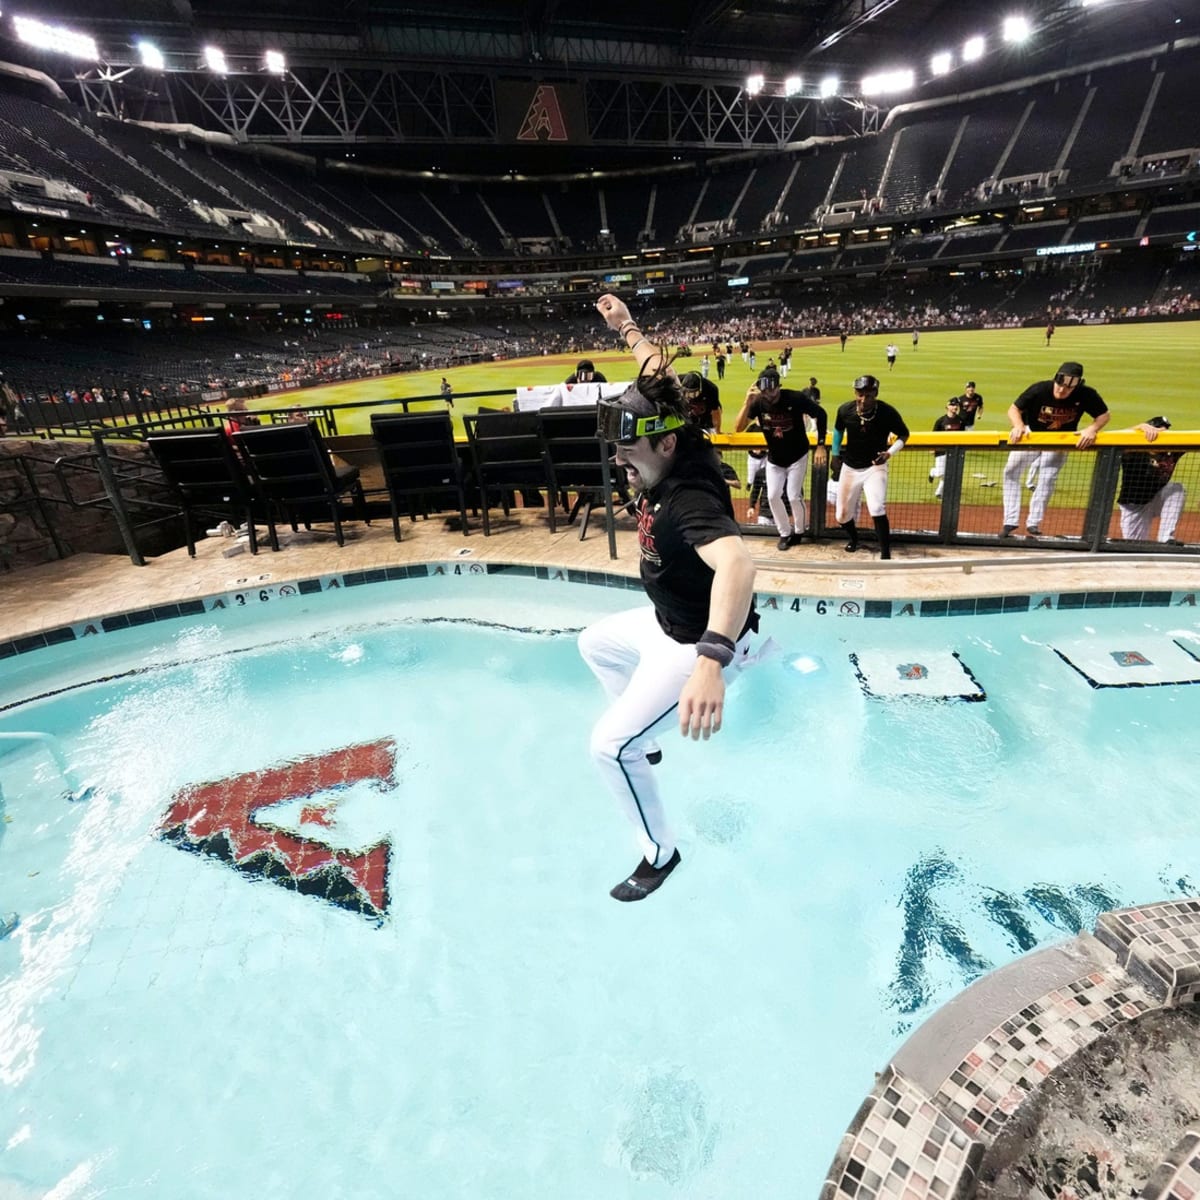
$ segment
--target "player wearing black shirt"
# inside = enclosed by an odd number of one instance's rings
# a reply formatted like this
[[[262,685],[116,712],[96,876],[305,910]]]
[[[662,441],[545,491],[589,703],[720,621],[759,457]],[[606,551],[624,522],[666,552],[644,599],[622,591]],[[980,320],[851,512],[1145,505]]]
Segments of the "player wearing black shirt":
[[[1093,418],[1092,423],[1079,433],[1075,448],[1086,449],[1094,444],[1096,436],[1111,419],[1106,404],[1097,392],[1083,382],[1083,366],[1076,361],[1062,364],[1052,380],[1041,381],[1028,387],[1008,409],[1011,428],[1009,443],[1016,446],[1032,432],[1076,431],[1082,416],[1086,414]],[[1030,501],[1026,525],[1027,533],[1040,536],[1040,524],[1055,489],[1057,478],[1066,457],[1064,451],[1013,450],[1010,454],[1003,473],[1003,497],[1004,509],[1002,537],[1007,537],[1018,527],[1020,516],[1022,473],[1033,464],[1037,463],[1037,484]]]
[[[599,404],[600,434],[616,445],[615,459],[636,494],[641,577],[651,605],[602,618],[579,635],[580,654],[604,687],[610,704],[593,728],[590,751],[605,780],[635,828],[644,859],[611,893],[618,901],[639,901],[660,887],[681,859],[659,797],[650,757],[659,752],[653,736],[676,716],[682,734],[706,739],[721,728],[727,679],[747,661],[751,632],[758,627],[753,604],[754,564],[743,542],[715,452],[700,429],[686,420],[680,384],[616,296],[604,295],[596,308],[633,352],[639,364],[638,380],[617,399]]]
[[[935,420],[933,427],[933,432],[951,432],[965,430],[967,424],[960,411],[959,397],[952,397],[946,401],[946,413]],[[943,486],[946,467],[946,449],[934,449],[934,461],[929,474],[930,482],[936,481],[935,498],[940,498],[943,493]]]
[[[902,449],[910,433],[897,409],[878,400],[879,380],[872,375],[862,375],[854,381],[855,400],[842,405],[837,412],[833,442],[834,463],[840,462],[836,511],[836,518],[847,533],[846,551],[853,552],[859,549],[855,519],[864,496],[878,536],[881,559],[890,559],[890,525],[886,513],[888,466],[891,458]]]
[[[975,381],[968,381],[963,392],[958,398],[960,414],[964,421],[966,428],[972,429],[982,411],[983,405],[983,396],[976,391]]]
[[[800,542],[807,527],[807,513],[803,495],[804,481],[808,465],[809,440],[804,416],[811,416],[817,423],[817,441],[816,462],[824,466],[827,415],[825,410],[802,392],[781,388],[779,374],[765,370],[754,387],[749,390],[735,427],[737,432],[743,432],[752,421],[757,420],[764,433],[767,446],[767,465],[766,469],[768,501],[779,535],[778,549],[782,551]],[[785,492],[791,508],[791,519],[784,502]]]
[[[719,390],[715,383],[701,376],[700,372],[692,371],[681,376],[679,381],[682,391],[689,419],[703,430],[717,432],[721,431],[722,410],[719,395]]]
[[[1183,451],[1162,451],[1152,452],[1129,449],[1121,453],[1121,481],[1117,499],[1120,515],[1122,537],[1128,540],[1149,541],[1152,521],[1159,517],[1158,543],[1180,545],[1174,534],[1187,496],[1182,484],[1171,480]],[[1155,416],[1135,428],[1142,431],[1148,441],[1156,441],[1159,430],[1168,430],[1172,427],[1166,416]]]

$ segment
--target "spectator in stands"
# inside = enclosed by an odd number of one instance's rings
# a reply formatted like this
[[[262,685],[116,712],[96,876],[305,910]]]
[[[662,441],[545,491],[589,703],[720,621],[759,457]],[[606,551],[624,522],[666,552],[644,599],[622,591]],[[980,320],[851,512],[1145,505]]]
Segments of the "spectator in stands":
[[[847,532],[846,552],[855,552],[858,548],[856,518],[864,496],[878,536],[881,559],[890,559],[890,525],[886,512],[888,466],[892,457],[903,449],[910,432],[895,407],[878,400],[879,380],[872,375],[862,375],[854,380],[855,399],[839,407],[835,423],[833,459],[838,477],[836,519]]]
[[[446,376],[443,376],[440,385],[440,395],[452,409],[454,406],[452,387]]]
[[[1082,363],[1068,361],[1062,364],[1052,379],[1032,384],[1007,410],[1011,426],[1009,441],[1015,447],[1032,432],[1075,432],[1084,413],[1092,417],[1092,422],[1078,434],[1076,449],[1087,449],[1093,445],[1097,435],[1109,422],[1110,414],[1100,394],[1084,383]],[[1067,455],[1061,451],[1015,450],[1010,452],[1003,474],[1004,515],[1001,537],[1009,537],[1018,526],[1020,518],[1022,473],[1036,461],[1038,469],[1037,485],[1031,498],[1026,526],[1027,534],[1040,536],[1040,524],[1055,489],[1057,477]]]
[[[898,346],[894,343],[889,343],[886,348],[886,353],[889,372],[893,370],[898,353]]]
[[[810,414],[817,422],[818,442],[814,460],[820,467],[824,465],[826,452],[824,441],[827,430],[827,415],[824,409],[800,392],[782,388],[777,371],[765,371],[750,389],[735,426],[736,432],[743,432],[753,420],[757,420],[765,435],[767,446],[767,465],[766,470],[768,502],[779,534],[778,550],[783,551],[800,543],[807,528],[807,512],[804,499],[804,482],[808,467],[809,438],[804,418]],[[790,520],[784,500],[785,492],[791,511]]]
[[[685,374],[679,380],[689,420],[707,432],[721,432],[722,410],[717,386],[698,372],[693,371]]]
[[[968,427],[961,413],[959,397],[950,397],[946,403],[946,413],[934,420],[933,432],[949,432],[960,431]],[[943,493],[944,478],[946,467],[946,449],[939,448],[933,450],[934,460],[929,475],[930,483],[936,480],[935,497],[940,499]]]
[[[976,422],[983,409],[984,398],[977,392],[975,381],[968,381],[963,392],[957,399],[960,413],[966,429],[973,429]]]
[[[596,370],[593,361],[586,359],[578,361],[575,371],[563,382],[572,385],[579,383],[603,383],[607,382],[606,376]]]
[[[607,693],[609,705],[592,730],[591,753],[604,778],[635,829],[644,859],[610,894],[621,902],[641,901],[659,888],[681,860],[660,799],[651,755],[661,755],[653,735],[674,717],[683,736],[706,739],[721,729],[726,687],[724,670],[731,676],[747,661],[751,634],[759,627],[753,597],[755,569],[735,520],[731,501],[711,447],[699,429],[687,424],[677,379],[617,297],[604,294],[596,305],[606,322],[632,350],[638,363],[637,381],[618,399],[600,404],[600,434],[616,444],[616,459],[636,491],[642,577],[651,605],[602,618],[584,630],[579,639],[580,653]]]
[[[1182,451],[1149,452],[1130,449],[1121,453],[1121,482],[1117,498],[1122,537],[1128,540],[1149,541],[1152,522],[1157,517],[1159,521],[1157,541],[1161,544],[1182,545],[1174,535],[1186,498],[1185,487],[1171,478],[1182,455]],[[1155,416],[1133,428],[1143,433],[1148,443],[1156,440],[1160,430],[1169,430],[1172,423],[1164,416]]]

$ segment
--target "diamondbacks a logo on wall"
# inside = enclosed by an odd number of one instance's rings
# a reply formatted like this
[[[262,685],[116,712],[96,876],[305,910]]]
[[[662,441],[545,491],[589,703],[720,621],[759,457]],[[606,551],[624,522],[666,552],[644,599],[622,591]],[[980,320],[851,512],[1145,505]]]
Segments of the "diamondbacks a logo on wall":
[[[517,135],[517,141],[569,141],[568,135],[556,88],[551,85],[542,84],[537,87]]]
[[[218,859],[244,875],[263,879],[299,893],[314,896],[372,919],[382,920],[388,908],[388,872],[391,844],[386,838],[358,848],[344,844],[354,836],[338,819],[338,807],[346,798],[366,792],[385,798],[395,787],[396,743],[390,738],[340,749],[185,788],[176,794],[159,824],[159,836],[182,849]]]

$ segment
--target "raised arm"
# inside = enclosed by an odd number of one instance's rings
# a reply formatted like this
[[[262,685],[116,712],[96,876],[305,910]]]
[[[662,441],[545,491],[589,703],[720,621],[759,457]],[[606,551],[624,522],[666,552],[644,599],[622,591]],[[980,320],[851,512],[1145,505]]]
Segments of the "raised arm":
[[[615,295],[605,294],[598,299],[596,306],[609,328],[618,333],[628,349],[632,351],[640,371],[645,370],[653,371],[661,367],[662,359],[658,349],[643,332],[638,324],[631,316],[627,305]]]

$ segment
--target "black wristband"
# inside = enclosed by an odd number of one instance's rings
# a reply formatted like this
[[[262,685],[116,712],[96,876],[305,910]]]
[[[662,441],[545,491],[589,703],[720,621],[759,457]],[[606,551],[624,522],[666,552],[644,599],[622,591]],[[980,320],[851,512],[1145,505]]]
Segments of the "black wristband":
[[[707,629],[696,644],[696,655],[710,658],[716,661],[724,668],[731,664],[734,658],[736,646],[732,640],[725,636]]]

